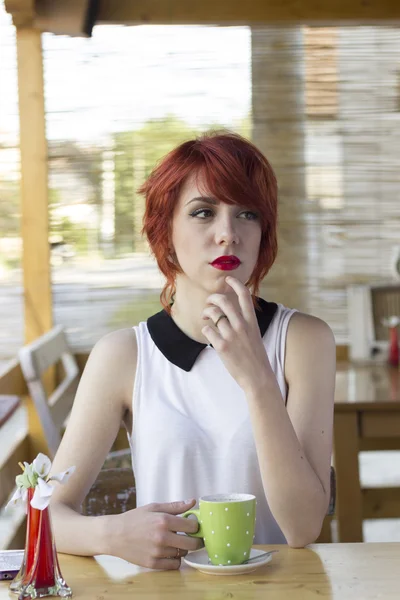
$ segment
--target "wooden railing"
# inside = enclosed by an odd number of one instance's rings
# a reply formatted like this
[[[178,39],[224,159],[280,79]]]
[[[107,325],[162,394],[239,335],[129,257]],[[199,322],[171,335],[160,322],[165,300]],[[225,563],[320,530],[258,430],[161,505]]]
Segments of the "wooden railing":
[[[46,452],[47,448],[39,421],[33,404],[29,396],[28,391],[18,360],[16,359],[9,362],[0,375],[0,396],[15,396],[20,398],[20,404],[8,419],[0,427],[0,549],[7,548],[20,548],[24,546],[25,526],[25,515],[23,511],[15,511],[11,514],[3,509],[15,486],[15,478],[20,472],[19,462],[31,462],[39,449]],[[87,360],[89,352],[75,355],[82,373]]]
[[[41,425],[33,403],[28,395],[28,391],[18,360],[14,359],[8,364],[0,375],[0,395],[15,396],[20,397],[20,405],[4,424],[0,426],[0,549],[7,548],[20,548],[24,546],[25,526],[25,512],[16,513],[11,516],[4,511],[4,506],[15,486],[15,477],[21,472],[18,463],[26,461],[31,462],[39,451],[47,453],[47,447]],[[125,428],[121,428],[112,448],[114,450],[120,450],[128,447]],[[74,353],[81,373],[85,367],[90,351]],[[61,373],[55,373],[56,382]]]
[[[10,417],[0,428],[0,508],[1,512],[0,523],[0,548],[6,548],[23,547],[23,542],[25,526],[25,519],[22,511],[16,515],[10,516],[4,513],[4,506],[15,485],[15,477],[20,471],[18,461],[29,461],[31,457],[30,442],[27,419],[26,400],[28,392],[18,360],[12,360],[0,376],[0,395],[15,396],[19,397],[21,401],[20,405]]]

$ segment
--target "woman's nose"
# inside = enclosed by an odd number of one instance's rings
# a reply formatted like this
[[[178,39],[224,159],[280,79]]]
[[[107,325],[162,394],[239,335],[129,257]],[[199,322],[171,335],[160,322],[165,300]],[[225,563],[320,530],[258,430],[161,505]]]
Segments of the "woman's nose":
[[[235,243],[237,244],[239,241],[238,233],[237,233],[234,220],[230,218],[225,218],[216,223],[216,229],[215,240],[218,245],[226,245],[228,246]]]

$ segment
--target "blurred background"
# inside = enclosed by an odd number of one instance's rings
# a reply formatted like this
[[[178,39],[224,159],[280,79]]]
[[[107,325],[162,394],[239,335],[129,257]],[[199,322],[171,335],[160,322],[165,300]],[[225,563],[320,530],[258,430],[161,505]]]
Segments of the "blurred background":
[[[64,324],[74,346],[91,347],[106,331],[134,324],[159,309],[158,296],[162,281],[140,233],[144,200],[135,192],[160,157],[181,141],[212,128],[228,128],[251,138],[266,154],[278,174],[280,193],[280,247],[278,261],[265,281],[262,295],[321,317],[332,326],[338,345],[347,343],[346,286],[353,282],[377,282],[390,280],[391,258],[399,243],[400,205],[400,29],[395,27],[305,27],[125,26],[96,26],[90,39],[43,34],[50,198],[50,236],[55,322]],[[0,361],[13,357],[23,342],[19,189],[19,140],[15,30],[0,0]]]
[[[49,237],[53,323],[63,325],[74,353],[86,355],[101,336],[109,331],[133,325],[160,310],[159,295],[163,281],[141,232],[144,203],[137,190],[160,158],[179,143],[205,131],[226,128],[252,139],[267,156],[279,177],[279,252],[277,261],[263,283],[261,296],[318,316],[332,326],[339,354],[355,341],[349,326],[362,303],[349,316],[348,287],[356,284],[387,285],[386,316],[395,314],[400,301],[399,275],[393,266],[400,255],[400,28],[386,25],[333,27],[287,26],[282,27],[150,25],[130,26],[96,25],[90,38],[42,34],[46,120],[50,230]],[[6,367],[27,340],[46,330],[37,314],[49,315],[45,290],[34,298],[28,320],[24,314],[30,299],[24,297],[22,262],[20,167],[16,32],[4,3],[0,0],[0,363],[3,406],[11,400],[6,394],[22,397],[28,392],[18,364]],[[347,364],[343,396],[350,404],[364,399],[398,401],[400,385],[400,370],[366,368],[360,384],[351,362]],[[400,433],[396,432],[396,443],[383,445],[385,452],[360,452],[360,481],[372,488],[400,482],[399,446]],[[400,540],[400,519],[385,518],[362,523],[365,541]],[[40,439],[37,416],[30,413],[28,428],[22,415],[22,441]],[[9,420],[0,433],[19,445],[17,412],[14,425]],[[358,320],[356,336],[361,336],[372,318],[366,310]],[[386,346],[388,333],[377,310],[374,325]],[[43,251],[37,259],[29,255],[29,271],[41,274]],[[47,193],[42,172],[36,206]],[[12,450],[0,460],[0,470],[13,459]],[[362,350],[369,359],[370,340],[364,340]],[[389,490],[389,517],[395,496]],[[24,328],[24,319],[31,325],[28,337]],[[389,299],[392,285],[397,301]],[[34,287],[29,281],[27,297]]]

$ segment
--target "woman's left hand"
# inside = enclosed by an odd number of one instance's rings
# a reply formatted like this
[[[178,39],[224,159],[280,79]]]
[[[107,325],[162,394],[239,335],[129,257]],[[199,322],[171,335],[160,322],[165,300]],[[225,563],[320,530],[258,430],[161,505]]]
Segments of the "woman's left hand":
[[[235,278],[228,276],[225,281],[236,292],[238,303],[234,302],[225,294],[211,294],[207,300],[208,305],[203,312],[203,318],[211,320],[214,324],[218,321],[217,327],[206,325],[201,331],[218,353],[227,369],[244,391],[262,383],[262,378],[271,376],[272,371],[260,333],[251,294],[247,287]]]

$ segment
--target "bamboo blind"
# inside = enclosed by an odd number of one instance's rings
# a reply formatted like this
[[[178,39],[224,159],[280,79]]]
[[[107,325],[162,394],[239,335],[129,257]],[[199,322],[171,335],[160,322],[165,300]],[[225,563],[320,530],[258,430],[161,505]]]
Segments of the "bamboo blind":
[[[392,258],[400,239],[400,123],[399,100],[400,29],[392,27],[353,27],[349,28],[319,28],[289,29],[267,28],[253,30],[253,79],[253,134],[257,143],[272,159],[280,185],[280,256],[264,286],[270,296],[322,317],[333,327],[338,342],[347,341],[346,318],[346,286],[351,283],[390,283]]]

